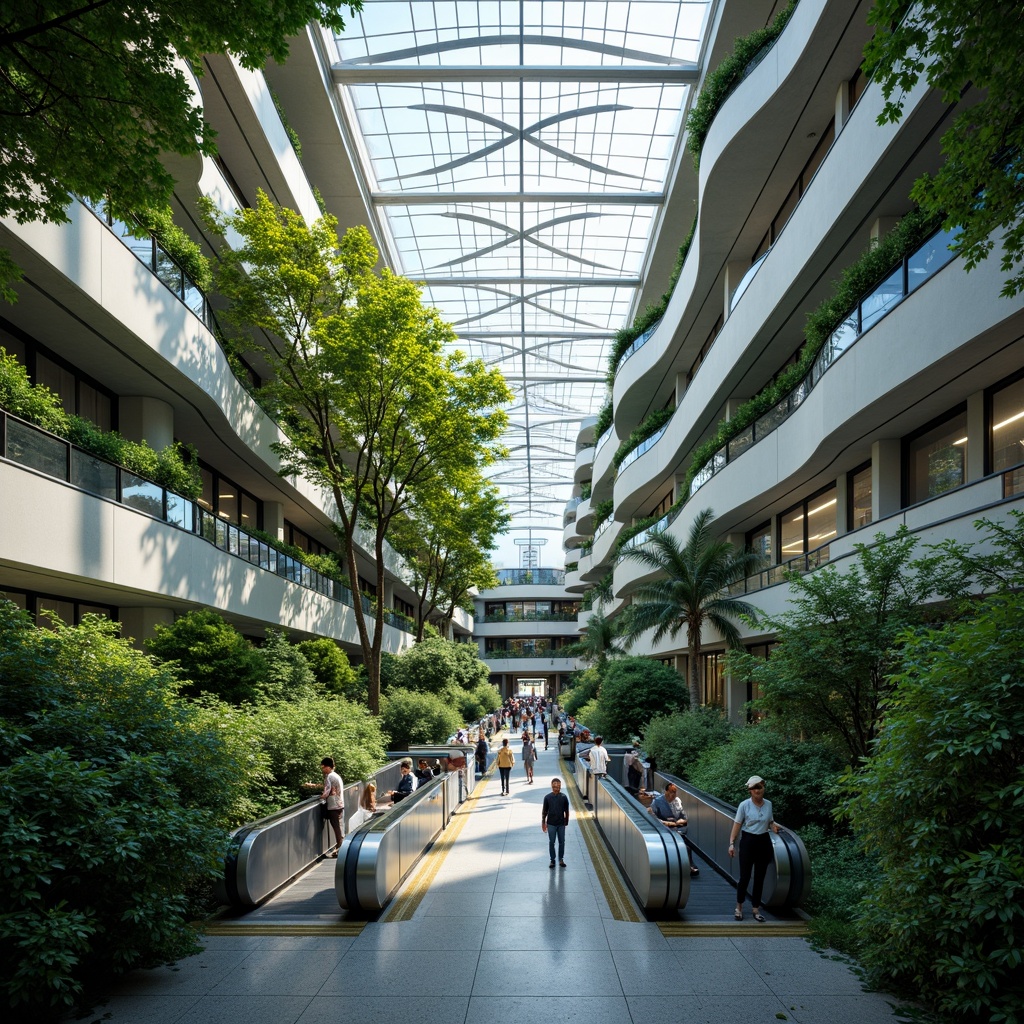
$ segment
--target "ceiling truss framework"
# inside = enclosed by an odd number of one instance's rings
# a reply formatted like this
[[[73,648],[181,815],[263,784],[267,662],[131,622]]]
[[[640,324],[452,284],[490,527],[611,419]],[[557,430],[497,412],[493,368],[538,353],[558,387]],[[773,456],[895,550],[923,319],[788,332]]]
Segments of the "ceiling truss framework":
[[[508,459],[493,468],[492,478],[508,501],[514,529],[558,525],[572,486],[579,423],[603,405],[608,354],[615,332],[633,316],[644,262],[656,233],[691,83],[695,80],[709,0],[404,0],[364,0],[363,10],[336,40],[337,60],[332,70],[388,263],[399,272],[425,284],[425,301],[438,307],[459,335],[458,347],[502,371],[515,396],[509,411]]]

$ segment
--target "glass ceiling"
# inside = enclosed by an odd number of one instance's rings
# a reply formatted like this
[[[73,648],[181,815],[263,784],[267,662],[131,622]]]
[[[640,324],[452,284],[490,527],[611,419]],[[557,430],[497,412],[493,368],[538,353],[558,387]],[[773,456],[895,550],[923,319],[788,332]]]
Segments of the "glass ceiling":
[[[453,0],[364,0],[363,10],[336,39],[338,61],[332,70],[387,264],[425,285],[424,300],[438,307],[459,334],[458,348],[501,369],[516,397],[510,406],[509,459],[492,468],[492,476],[508,501],[515,533],[525,529],[561,531],[565,503],[571,494],[580,421],[597,413],[605,400],[607,359],[614,332],[632,320],[647,252],[655,238],[711,0],[577,0]]]

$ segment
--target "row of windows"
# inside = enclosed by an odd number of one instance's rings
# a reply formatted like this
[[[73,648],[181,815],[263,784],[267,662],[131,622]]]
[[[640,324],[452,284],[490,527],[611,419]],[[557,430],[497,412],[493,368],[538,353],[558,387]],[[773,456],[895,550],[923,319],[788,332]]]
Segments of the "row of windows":
[[[86,614],[95,614],[111,619],[118,619],[118,609],[112,606],[81,601],[25,590],[2,588],[0,592],[0,598],[11,601],[19,608],[27,611],[33,616],[36,626],[44,628],[52,628],[51,613],[67,625],[79,625]]]
[[[903,507],[925,501],[967,483],[969,438],[967,407],[962,405],[903,439]],[[818,550],[826,560],[828,543],[836,534],[845,510],[838,508],[838,489],[834,483],[818,491],[781,513],[774,534],[770,521],[747,533],[747,549],[760,554],[765,565],[785,562],[797,556]],[[1006,495],[1024,493],[1024,373],[1008,382],[1001,382],[985,394],[986,433],[988,440],[985,473],[1006,473]],[[856,529],[872,523],[872,465],[868,462],[847,474],[846,529]]]
[[[554,615],[569,617],[575,617],[579,611],[581,603],[577,600],[562,601],[556,600],[520,601],[486,602],[484,612],[486,618],[499,617],[526,619]]]
[[[565,646],[577,642],[579,638],[567,637],[541,637],[524,639],[500,638],[488,638],[485,643],[485,649],[488,653],[495,652],[507,652],[509,657],[538,655],[555,652]]]

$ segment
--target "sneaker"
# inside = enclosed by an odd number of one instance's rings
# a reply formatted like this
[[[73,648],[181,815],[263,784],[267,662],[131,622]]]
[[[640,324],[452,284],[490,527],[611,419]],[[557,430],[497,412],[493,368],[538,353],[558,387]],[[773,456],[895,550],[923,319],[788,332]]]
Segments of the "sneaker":
[[[561,868],[566,868],[567,865],[566,864],[564,861],[560,861],[559,863]]]
[[[331,859],[337,859],[338,855],[338,849],[334,848],[332,851],[328,852],[327,857]]]
[[[549,868],[552,869],[555,867],[555,862],[552,860],[549,864]]]

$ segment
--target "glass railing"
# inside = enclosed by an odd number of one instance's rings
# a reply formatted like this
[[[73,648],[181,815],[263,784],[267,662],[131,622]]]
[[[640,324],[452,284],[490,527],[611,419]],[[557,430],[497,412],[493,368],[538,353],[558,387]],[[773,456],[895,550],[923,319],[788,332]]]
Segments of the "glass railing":
[[[667,424],[640,443],[623,457],[617,470],[621,473],[624,468],[635,461],[652,448],[660,439],[664,434],[667,428]]]
[[[612,435],[612,430],[610,426],[597,440],[595,448],[595,454],[601,450],[610,438]]]
[[[610,527],[613,524],[614,520],[610,513],[607,518],[605,518],[595,530],[591,543],[591,549],[596,542]]]
[[[616,375],[626,361],[646,344],[654,334],[661,322],[660,319],[645,330],[642,334],[637,337],[621,355],[615,368]]]
[[[263,570],[354,608],[356,599],[349,588],[254,536],[242,527],[218,517],[198,503],[165,487],[97,457],[65,440],[0,409],[0,457],[79,488],[89,493],[121,504],[197,536],[225,552]],[[408,633],[415,628],[400,614],[386,610],[385,622]],[[372,601],[360,594],[364,611],[372,615]]]
[[[539,659],[556,659],[560,658],[571,660],[570,656],[559,650],[528,650],[518,651],[507,649],[497,649],[483,652],[483,660]]]
[[[497,573],[499,586],[520,585],[556,585],[560,586],[564,584],[564,570],[540,568],[538,569],[498,569]]]
[[[210,329],[214,329],[212,313],[205,295],[173,258],[151,234],[141,238],[135,238],[128,224],[112,217],[103,203],[93,203],[83,198],[82,202],[114,235],[130,251],[181,301]]]
[[[748,269],[734,291],[730,299],[730,313],[735,309],[736,305],[753,280],[764,261],[772,250],[770,246]]]
[[[576,622],[578,615],[578,611],[559,612],[501,613],[494,613],[486,615],[483,620],[486,623],[557,622]]]
[[[693,478],[690,488],[691,497],[715,475],[742,453],[779,427],[803,402],[831,365],[899,303],[952,260],[954,255],[949,248],[959,234],[958,229],[949,231],[941,230],[932,236],[864,297],[832,334],[819,352],[808,374],[787,396],[716,451],[708,462]]]
[[[825,544],[809,552],[794,557],[780,564],[766,566],[757,573],[736,582],[726,589],[730,597],[753,593],[774,585],[785,582],[787,573],[806,574],[829,562],[830,558],[830,544]]]

